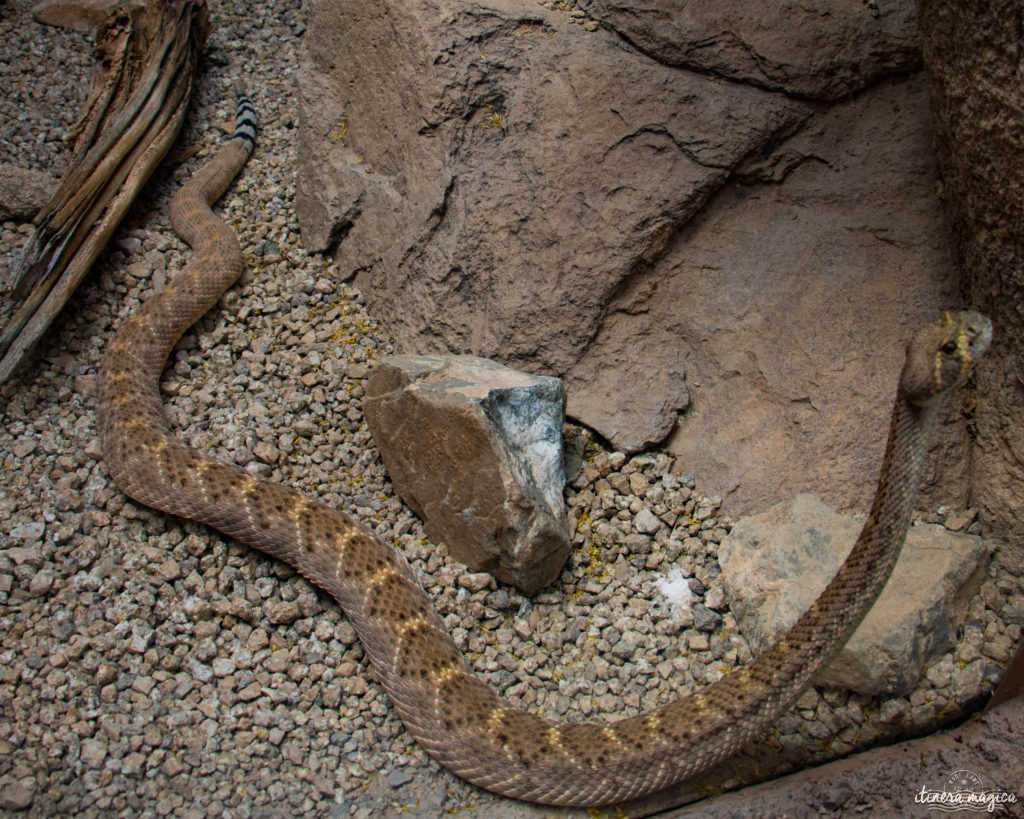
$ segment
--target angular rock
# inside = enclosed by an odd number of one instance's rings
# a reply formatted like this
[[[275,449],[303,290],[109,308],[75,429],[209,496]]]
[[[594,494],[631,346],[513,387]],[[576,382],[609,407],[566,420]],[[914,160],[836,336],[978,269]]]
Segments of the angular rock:
[[[0,809],[7,811],[21,811],[26,809],[31,805],[35,795],[34,783],[28,779],[28,783],[6,779],[0,781]]]
[[[564,482],[561,438],[563,395],[559,379],[524,374],[484,359],[468,356],[447,357],[412,355],[387,357],[369,379],[363,404],[366,418],[395,489],[422,519],[431,538],[445,541],[454,556],[475,571],[483,571],[530,594],[555,580],[571,548],[562,493]]]
[[[26,565],[30,567],[37,568],[42,565],[42,556],[39,544],[35,543],[34,545],[23,547],[11,547],[4,550],[4,556],[19,566]],[[33,539],[39,537],[39,535],[34,535]],[[24,524],[27,526],[33,526],[33,524]],[[12,533],[11,537],[16,537]],[[39,533],[41,536],[41,529]]]
[[[52,570],[48,569],[42,569],[33,576],[29,584],[29,594],[35,597],[44,595],[48,593],[52,587],[57,577],[56,573]]]
[[[588,0],[585,8],[608,27],[590,32],[558,8],[493,0],[470,4],[395,0],[379,4],[312,2],[302,67],[298,215],[307,247],[330,252],[366,294],[371,309],[403,347],[426,352],[474,352],[526,370],[562,376],[567,387],[567,412],[627,453],[646,448],[677,429],[669,446],[736,515],[765,507],[809,486],[839,508],[865,507],[873,487],[904,342],[911,328],[959,300],[950,233],[938,201],[925,82],[918,72],[911,0],[882,4],[877,18],[868,5],[819,0],[809,5]],[[941,439],[934,502],[964,505],[966,435],[960,422]]]
[[[11,163],[1,163],[0,168],[0,220],[28,221],[32,219],[51,197],[58,187],[58,181],[44,172],[21,168]]]
[[[293,601],[269,600],[263,603],[264,612],[271,623],[285,625],[295,621],[301,615],[297,605]]]
[[[709,632],[715,631],[722,624],[722,619],[720,615],[705,606],[697,603],[693,608],[694,626],[698,631]]]
[[[984,542],[975,536],[951,532],[938,525],[912,526],[893,573],[872,609],[833,663],[817,676],[816,684],[846,688],[865,694],[904,695],[919,681],[922,669],[953,645],[968,604],[984,578],[989,553]],[[777,641],[820,594],[853,546],[863,520],[835,513],[813,495],[801,494],[762,513],[739,520],[718,550],[726,590],[739,626],[757,656]]]
[[[90,768],[99,768],[103,763],[107,755],[107,745],[100,740],[92,739],[88,739],[82,742],[81,751],[81,757],[83,762]]]
[[[640,510],[636,516],[635,521],[635,525],[638,531],[644,534],[653,534],[657,532],[662,525],[659,519],[648,509],[645,508]]]
[[[138,620],[133,623],[131,630],[131,635],[127,644],[128,650],[140,654],[144,653],[152,641],[155,633],[153,627],[141,620]]]
[[[11,528],[9,532],[10,537],[23,540],[33,540],[41,538],[45,530],[45,524],[38,521],[33,521],[27,523],[19,524]],[[17,562],[21,562],[20,558],[12,556]],[[32,551],[32,546],[27,549]],[[39,550],[35,549],[36,553]]]

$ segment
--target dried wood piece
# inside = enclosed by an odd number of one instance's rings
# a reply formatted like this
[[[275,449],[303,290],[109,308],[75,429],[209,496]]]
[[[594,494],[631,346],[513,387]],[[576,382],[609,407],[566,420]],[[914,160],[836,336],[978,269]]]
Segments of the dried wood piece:
[[[193,89],[196,61],[210,29],[206,0],[147,0],[145,5],[131,1],[118,6],[97,30],[97,54],[102,66],[93,79],[85,110],[72,132],[75,140],[71,167],[51,201],[35,216],[35,228],[6,296],[11,300],[0,336],[0,383],[4,382],[51,323],[98,256],[149,177],[170,148],[181,127]]]

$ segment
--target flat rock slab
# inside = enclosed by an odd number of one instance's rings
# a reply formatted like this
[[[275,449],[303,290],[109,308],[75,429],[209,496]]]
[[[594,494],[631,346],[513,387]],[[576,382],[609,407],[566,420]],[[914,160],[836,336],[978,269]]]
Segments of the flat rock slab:
[[[488,360],[470,356],[387,356],[368,380],[364,407],[365,415],[395,489],[407,504],[423,519],[430,537],[446,542],[453,555],[476,571],[483,571],[530,594],[555,580],[571,549],[563,498],[562,426],[565,401],[559,379],[525,374]]]
[[[952,647],[969,601],[983,581],[989,552],[980,538],[928,524],[912,526],[892,575],[872,609],[833,663],[816,678],[816,684],[845,688],[867,694],[903,695],[913,688],[925,667]],[[813,603],[846,558],[860,530],[863,520],[835,513],[813,495],[802,494],[763,513],[739,520],[718,550],[724,581],[738,624],[757,655],[777,641]]]

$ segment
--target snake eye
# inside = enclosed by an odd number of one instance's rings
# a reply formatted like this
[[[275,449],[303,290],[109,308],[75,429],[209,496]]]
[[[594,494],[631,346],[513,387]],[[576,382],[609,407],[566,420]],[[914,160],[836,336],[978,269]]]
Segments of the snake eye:
[[[952,355],[958,350],[958,344],[954,341],[950,341],[941,346],[941,352],[947,356]]]

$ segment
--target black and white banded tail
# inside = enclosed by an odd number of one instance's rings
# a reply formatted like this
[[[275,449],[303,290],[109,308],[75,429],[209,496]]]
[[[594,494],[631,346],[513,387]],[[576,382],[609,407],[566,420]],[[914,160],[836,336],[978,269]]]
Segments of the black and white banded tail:
[[[254,146],[257,128],[257,118],[254,105],[246,93],[240,89],[236,89],[237,105],[233,138],[241,139],[246,142],[250,154]]]

